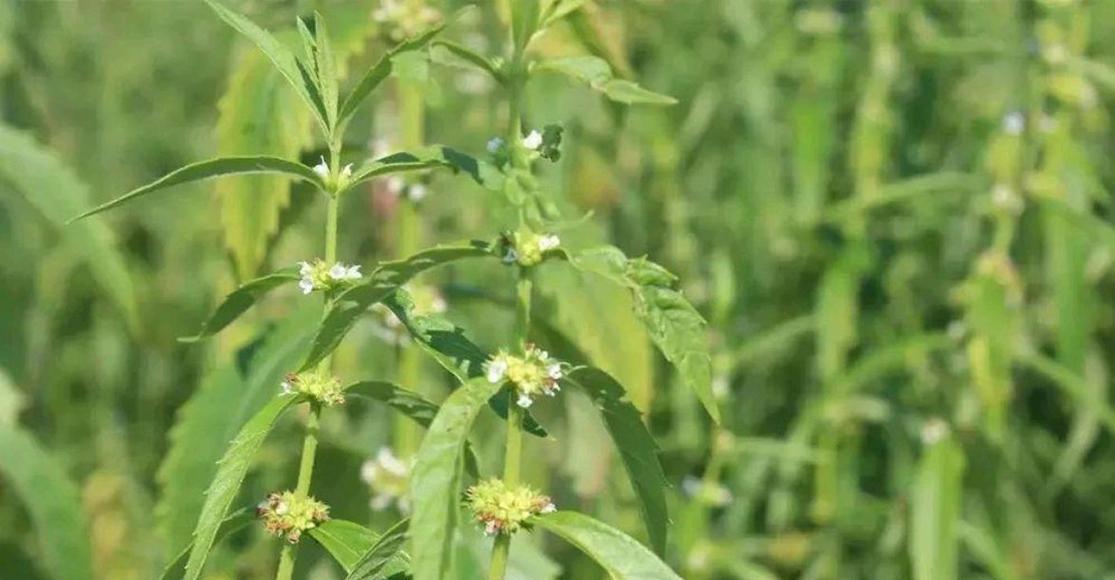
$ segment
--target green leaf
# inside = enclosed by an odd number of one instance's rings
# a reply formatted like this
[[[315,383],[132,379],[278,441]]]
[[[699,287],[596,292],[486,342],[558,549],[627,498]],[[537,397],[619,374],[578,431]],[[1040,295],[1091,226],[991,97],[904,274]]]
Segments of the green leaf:
[[[675,573],[653,553],[640,543],[619,531],[583,514],[567,511],[557,512],[536,516],[527,521],[533,525],[558,535],[592,558],[616,580],[680,580],[680,576]]]
[[[434,267],[458,260],[492,255],[487,242],[474,242],[468,245],[441,246],[422,251],[407,259],[383,264],[370,274],[366,280],[338,295],[325,317],[315,337],[310,353],[301,366],[301,372],[310,369],[335,349],[361,316],[373,305],[384,300],[417,274]]]
[[[442,146],[430,146],[414,153],[404,152],[396,153],[364,164],[355,170],[351,178],[346,184],[342,192],[348,191],[365,182],[381,176],[390,174],[439,168],[448,168],[456,171],[461,168],[460,162],[464,154]]]
[[[630,481],[639,500],[640,511],[650,539],[651,546],[657,554],[665,554],[667,527],[669,521],[664,490],[668,484],[659,459],[657,446],[650,432],[646,427],[638,410],[627,397],[623,387],[605,372],[594,368],[581,368],[570,373],[566,380],[579,386],[591,399],[600,412],[619,454]]]
[[[947,436],[942,440],[930,443],[918,467],[910,504],[911,513],[910,540],[909,546],[914,580],[955,580],[958,576],[958,549],[959,543],[958,528],[960,520],[963,489],[964,456],[962,448],[952,437]]]
[[[179,338],[180,342],[196,342],[212,336],[221,331],[254,305],[258,300],[271,291],[285,284],[299,280],[299,269],[295,267],[288,267],[245,283],[227,296],[203,325],[199,333],[192,337]]]
[[[351,385],[345,388],[346,395],[367,399],[384,403],[424,427],[428,427],[437,413],[439,408],[436,404],[427,400],[414,392],[390,383],[379,381],[363,381]],[[479,473],[477,460],[470,446],[466,458],[466,468],[471,475],[478,477]]]
[[[229,507],[236,496],[255,455],[279,418],[290,408],[304,399],[298,395],[276,396],[244,425],[221,459],[215,476],[207,491],[194,533],[195,538],[186,567],[186,580],[194,580],[200,578],[205,562]]]
[[[337,117],[339,96],[337,67],[335,61],[335,56],[327,29],[326,19],[322,17],[320,13],[314,13],[316,49],[315,54],[318,85],[325,108],[326,118],[330,127],[335,127]]]
[[[432,314],[416,316],[410,311],[409,298],[401,298],[401,290],[384,301],[415,340],[419,347],[463,383],[483,375],[483,365],[491,356],[466,337],[463,329],[441,316]],[[509,388],[498,392],[489,402],[490,407],[503,419],[507,420],[511,398]],[[531,434],[543,438],[549,435],[527,410],[521,413],[523,430]]]
[[[309,127],[311,115],[304,108],[296,106],[295,97],[285,90],[280,74],[256,51],[245,50],[236,60],[229,77],[228,88],[218,104],[217,149],[219,156],[266,154],[288,159],[295,158],[310,141]],[[259,176],[232,177],[217,182],[215,188],[221,207],[221,216],[225,245],[232,257],[239,279],[243,280],[255,276],[266,255],[269,242],[279,233],[281,212],[290,205],[291,181],[284,175]]]
[[[368,551],[378,538],[376,533],[365,527],[350,521],[335,519],[330,519],[309,530],[309,535],[328,551],[347,573],[351,572],[356,563],[360,560],[361,556]]]
[[[387,578],[398,572],[404,570],[409,562],[409,556],[403,551],[407,537],[407,532],[409,521],[404,519],[387,530],[361,557],[349,573],[345,580],[378,580]]]
[[[411,477],[411,494],[416,500],[411,522],[412,550],[412,574],[416,580],[439,580],[447,577],[460,500],[465,442],[472,424],[482,408],[500,387],[477,377],[450,394],[423,439]]]
[[[543,11],[542,20],[542,27],[547,28],[555,22],[580,9],[586,2],[586,0],[551,0]]]
[[[391,74],[394,66],[392,61],[395,56],[403,53],[424,48],[444,29],[447,24],[442,24],[424,31],[418,35],[399,44],[382,57],[380,61],[365,73],[357,85],[345,99],[338,114],[336,127],[343,128],[355,113],[361,104],[378,86],[385,79]]]
[[[621,250],[610,246],[584,251],[570,262],[580,269],[598,274],[630,289],[635,303],[635,311],[649,333],[653,342],[670,362],[676,367],[683,378],[696,394],[713,420],[719,423],[720,417],[711,385],[711,359],[705,329],[706,322],[681,293],[670,287],[674,279],[673,275],[660,266],[644,259],[633,260],[626,257]]]
[[[93,277],[123,315],[133,330],[139,323],[133,280],[127,269],[125,258],[116,247],[110,231],[101,221],[93,220],[62,228],[68,219],[90,204],[89,191],[73,172],[52,153],[24,133],[0,125],[0,190],[14,192],[55,226],[59,226],[59,232],[68,251],[80,257],[88,266]]]
[[[431,58],[440,63],[454,66],[461,65],[487,73],[498,82],[503,82],[503,75],[497,66],[489,59],[459,44],[447,41],[437,40],[431,45]]]
[[[261,28],[243,16],[230,10],[214,0],[204,0],[216,12],[219,17],[250,40],[262,51],[310,108],[326,135],[330,135],[331,126],[320,98],[315,98],[316,89],[303,73],[295,56],[291,51],[267,31]]]
[[[226,175],[261,174],[281,174],[311,182],[320,188],[324,188],[323,182],[310,168],[295,162],[271,156],[244,156],[219,158],[195,163],[176,170],[154,182],[136,189],[120,197],[92,209],[70,220],[71,223],[118,206],[135,198],[169,187]]]
[[[82,509],[79,490],[69,478],[63,466],[47,453],[30,435],[21,429],[0,426],[0,447],[3,457],[0,461],[0,476],[8,483],[8,488],[25,506],[37,535],[40,553],[37,562],[56,580],[90,580],[94,577],[89,534]]]
[[[540,9],[539,0],[519,0],[511,5],[511,15],[512,35],[517,48],[520,52],[528,46],[540,23]]]
[[[219,527],[215,541],[216,543],[250,525],[256,518],[253,510],[245,508],[237,511],[225,518]],[[184,574],[184,569],[193,543],[191,542],[180,551],[172,562],[165,569],[159,580],[180,580]]]
[[[249,419],[275,397],[284,374],[290,370],[292,361],[297,361],[306,352],[315,324],[320,318],[320,305],[306,304],[285,319],[275,330],[266,333],[237,354],[237,359],[248,359],[239,365],[246,368],[243,378],[237,364],[230,362],[209,375],[180,410],[175,424],[170,433],[169,449],[157,475],[160,486],[159,501],[155,509],[160,531],[171,546],[185,545],[189,540],[205,498],[201,492],[213,479],[218,469],[217,463],[229,442]]]
[[[625,104],[668,105],[676,104],[676,99],[647,90],[635,83],[627,80],[615,78],[611,67],[604,59],[593,56],[574,56],[542,60],[533,64],[531,70],[547,71],[559,73],[578,81],[603,94],[612,101]]]

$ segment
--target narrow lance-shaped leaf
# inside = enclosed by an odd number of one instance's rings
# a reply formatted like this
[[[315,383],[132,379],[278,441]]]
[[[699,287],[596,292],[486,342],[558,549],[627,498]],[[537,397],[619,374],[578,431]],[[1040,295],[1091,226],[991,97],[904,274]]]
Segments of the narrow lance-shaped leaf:
[[[614,580],[680,580],[680,576],[675,573],[652,552],[640,543],[619,531],[586,515],[569,511],[559,511],[554,513],[535,516],[527,521],[533,525],[560,536],[597,562]]]
[[[258,300],[271,291],[283,285],[299,279],[298,267],[289,267],[274,272],[265,276],[247,282],[228,295],[204,324],[200,332],[192,337],[180,338],[180,342],[195,342],[209,337],[221,331],[254,305]]]
[[[392,58],[398,54],[423,48],[445,28],[446,24],[441,24],[425,31],[414,37],[399,44],[381,58],[379,62],[366,72],[357,85],[345,99],[338,113],[336,127],[343,128],[366,98],[377,88],[379,84],[391,74],[393,67]]]
[[[256,518],[253,509],[241,509],[230,515],[221,522],[215,540],[215,544],[250,525]],[[191,542],[182,549],[171,563],[165,569],[159,580],[180,580],[183,576],[186,563],[193,543]]]
[[[581,368],[570,373],[566,380],[577,385],[589,396],[600,411],[638,498],[640,510],[654,551],[658,554],[665,553],[668,519],[666,499],[664,491],[668,484],[657,454],[658,450],[653,438],[643,422],[639,412],[627,397],[622,387],[608,374],[596,368]]]
[[[236,496],[253,458],[279,417],[295,404],[303,399],[299,396],[281,396],[274,399],[245,424],[222,458],[217,473],[206,493],[206,499],[198,519],[194,534],[195,538],[186,567],[186,580],[196,580],[201,577],[204,565],[220,526],[231,503]]]
[[[714,421],[719,422],[720,416],[711,387],[711,362],[705,330],[706,322],[683,295],[671,287],[676,278],[662,267],[644,259],[630,260],[617,248],[606,246],[583,252],[571,260],[572,264],[581,269],[601,275],[630,289],[635,303],[635,311],[646,328],[656,346],[677,369],[685,381],[694,391]]]
[[[389,406],[424,427],[428,427],[437,413],[439,408],[435,403],[431,402],[414,392],[388,382],[376,381],[363,381],[351,385],[345,388],[346,395],[381,402]],[[472,476],[479,477],[478,462],[471,447],[467,450],[465,467]]]
[[[433,43],[431,49],[431,56],[434,60],[445,64],[461,66],[466,66],[471,69],[477,69],[486,73],[498,82],[503,82],[503,75],[497,66],[489,59],[461,45],[448,41],[438,40]]]
[[[45,571],[56,580],[92,580],[93,574],[89,535],[83,513],[78,489],[68,477],[65,471],[28,433],[16,428],[0,428],[0,475],[15,497],[21,500],[29,515],[39,542],[41,556],[38,560]]]
[[[427,269],[458,260],[492,255],[486,242],[474,242],[469,245],[446,246],[429,249],[403,260],[383,264],[369,275],[368,279],[340,294],[326,315],[315,337],[310,353],[301,366],[301,371],[308,370],[333,351],[357,321],[370,307],[386,298],[413,277]]]
[[[400,569],[405,567],[409,561],[409,556],[403,551],[407,538],[407,531],[410,521],[404,519],[387,530],[361,557],[349,573],[345,580],[378,580],[390,577]]]
[[[283,174],[294,178],[303,179],[323,188],[324,184],[313,170],[301,164],[277,157],[265,156],[244,156],[242,157],[225,157],[199,162],[182,167],[151,183],[136,189],[122,196],[94,208],[70,220],[72,222],[113,208],[136,198],[156,191],[174,186],[221,176],[251,174]]]
[[[320,13],[314,13],[316,49],[316,60],[319,88],[325,108],[326,118],[330,127],[335,127],[338,111],[339,92],[338,85],[338,75],[332,43],[327,29],[326,20]]]
[[[601,93],[612,101],[624,104],[669,105],[676,104],[676,99],[650,91],[631,81],[615,78],[611,66],[603,59],[593,56],[575,56],[543,60],[532,65],[531,70],[556,72],[578,81]]]
[[[367,528],[354,522],[337,519],[331,519],[309,530],[309,535],[327,550],[334,559],[340,564],[347,574],[352,573],[363,557],[375,548],[382,538],[378,534]],[[405,571],[406,555],[398,551],[390,559],[389,568],[393,573]]]
[[[448,577],[451,548],[460,507],[463,464],[463,451],[469,430],[480,411],[500,386],[481,378],[472,380],[453,392],[443,404],[422,442],[410,480],[412,497],[416,498],[414,512],[411,520],[412,558],[412,574],[416,580],[440,580]]]
[[[402,289],[383,301],[409,332],[420,348],[463,383],[483,375],[483,364],[490,357],[488,353],[464,336],[464,330],[442,316],[434,315],[413,315],[410,310],[409,298]],[[489,401],[489,405],[502,419],[507,420],[511,398],[510,389],[502,389]],[[522,427],[526,432],[539,437],[547,437],[548,433],[527,410],[522,410]]]
[[[352,176],[340,193],[348,191],[365,182],[384,175],[439,168],[446,168],[456,171],[467,171],[475,180],[479,179],[474,170],[475,160],[464,154],[444,146],[430,146],[416,152],[401,152],[368,162],[355,169]]]
[[[330,127],[320,98],[315,99],[314,94],[318,91],[305,77],[294,54],[271,34],[243,16],[227,8],[214,0],[204,0],[217,14],[223,20],[254,43],[275,66],[314,113],[325,133],[329,135]]]
[[[964,465],[965,461],[963,451],[957,442],[947,434],[947,427],[940,425],[945,432],[940,440],[930,441],[918,468],[910,504],[911,514],[910,539],[909,547],[914,580],[950,580],[958,577],[958,527],[960,522]]]

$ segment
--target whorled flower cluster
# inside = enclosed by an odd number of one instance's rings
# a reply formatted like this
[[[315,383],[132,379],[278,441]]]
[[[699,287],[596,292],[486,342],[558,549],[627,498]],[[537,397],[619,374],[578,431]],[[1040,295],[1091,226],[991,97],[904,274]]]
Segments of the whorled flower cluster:
[[[336,191],[345,187],[351,179],[353,174],[353,166],[351,163],[344,166],[339,173],[336,181],[333,180],[332,171],[323,156],[318,164],[311,168],[326,184],[332,191]]]
[[[301,497],[291,491],[269,493],[266,499],[257,506],[257,515],[262,521],[267,532],[284,539],[291,544],[298,543],[302,534],[329,519],[329,507],[311,497]]]
[[[347,266],[339,261],[331,265],[322,260],[315,260],[311,262],[300,262],[299,274],[301,278],[299,282],[299,287],[303,294],[309,294],[315,291],[325,291],[337,289],[361,279],[363,275],[360,271],[361,266],[357,265]]]
[[[339,380],[333,377],[320,375],[314,371],[306,373],[288,373],[281,384],[282,392],[287,395],[297,393],[306,395],[320,403],[329,406],[343,404],[345,400],[343,389]]]
[[[488,479],[468,488],[466,495],[467,504],[478,523],[482,525],[486,535],[512,534],[526,527],[525,521],[532,516],[556,511],[556,507],[548,496],[539,493],[527,486],[510,487],[500,479]]]
[[[396,504],[400,512],[407,513],[410,509],[410,503],[407,496],[411,466],[409,462],[405,462],[394,454],[393,450],[387,447],[379,448],[375,458],[366,460],[361,469],[361,479],[372,488],[372,497],[369,503],[372,509],[378,511],[386,509],[392,504]]]
[[[533,398],[540,395],[554,396],[560,389],[559,380],[565,375],[568,364],[550,358],[548,353],[532,344],[528,344],[522,357],[501,350],[485,363],[484,370],[487,378],[491,383],[512,382],[518,394],[517,404],[524,409],[533,403]]]
[[[502,239],[502,259],[505,264],[517,264],[524,267],[534,266],[542,261],[546,253],[557,249],[561,243],[560,238],[554,234],[539,234],[527,231],[505,233]]]

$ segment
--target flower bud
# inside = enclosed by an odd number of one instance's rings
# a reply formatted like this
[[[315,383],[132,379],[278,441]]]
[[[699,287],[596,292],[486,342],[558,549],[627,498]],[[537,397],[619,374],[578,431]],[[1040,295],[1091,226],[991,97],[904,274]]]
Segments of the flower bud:
[[[332,377],[321,376],[316,372],[312,371],[304,374],[288,373],[281,384],[283,394],[303,394],[326,406],[344,404],[345,398],[340,381]]]

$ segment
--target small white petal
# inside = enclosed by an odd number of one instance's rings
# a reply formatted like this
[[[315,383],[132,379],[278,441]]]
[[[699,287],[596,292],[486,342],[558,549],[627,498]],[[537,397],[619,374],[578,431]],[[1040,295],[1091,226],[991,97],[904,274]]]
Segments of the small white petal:
[[[275,509],[275,513],[279,515],[283,515],[289,512],[289,505],[285,502],[280,502]]]
[[[353,171],[353,164],[349,163],[342,169],[341,176],[346,179],[351,178]]]
[[[530,150],[537,150],[541,145],[543,141],[542,133],[533,129],[529,135],[523,139],[523,145]]]
[[[518,406],[523,408],[527,408],[531,406],[533,402],[532,398],[525,393],[520,393],[520,394],[516,402]]]
[[[387,509],[390,505],[393,498],[389,494],[377,493],[370,499],[370,507],[376,511],[381,511]]]
[[[544,252],[560,247],[560,239],[557,235],[550,234],[541,237],[538,242],[538,248]]]
[[[312,275],[313,271],[313,266],[308,262],[303,261],[299,263],[300,268],[299,272],[300,276],[304,277],[308,277]]]
[[[428,188],[423,184],[417,183],[412,185],[408,190],[408,197],[414,201],[420,201],[428,194]]]
[[[490,362],[487,367],[487,380],[491,383],[498,383],[502,381],[506,373],[508,367],[507,362],[501,359],[497,359]]]
[[[342,264],[338,262],[332,266],[328,272],[329,277],[334,280],[345,280],[347,273],[347,268]]]
[[[329,177],[330,171],[327,163],[325,162],[324,157],[322,157],[320,163],[314,166],[313,169],[314,172],[324,179]]]
[[[361,265],[354,265],[347,268],[345,272],[345,279],[352,280],[358,280],[362,278],[361,269]]]
[[[361,467],[361,479],[366,483],[370,485],[374,483],[377,477],[378,469],[377,463],[373,460],[369,459],[364,462]]]
[[[294,392],[294,388],[290,381],[285,380],[281,382],[281,388],[283,393],[288,395]]]
[[[303,294],[310,294],[314,289],[314,284],[313,280],[308,277],[303,277],[299,283],[299,287]]]
[[[493,521],[491,521],[486,524],[484,531],[485,535],[495,535],[498,533],[499,529],[498,525]]]
[[[540,511],[540,513],[546,514],[555,512],[557,509],[555,505],[551,502],[544,506]]]
[[[504,145],[504,140],[499,137],[494,137],[487,142],[486,148],[489,153],[495,153],[502,149]]]
[[[547,376],[552,379],[556,380],[563,377],[563,371],[561,365],[557,363],[547,366]]]

